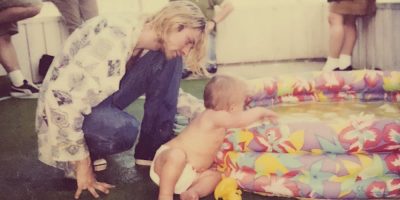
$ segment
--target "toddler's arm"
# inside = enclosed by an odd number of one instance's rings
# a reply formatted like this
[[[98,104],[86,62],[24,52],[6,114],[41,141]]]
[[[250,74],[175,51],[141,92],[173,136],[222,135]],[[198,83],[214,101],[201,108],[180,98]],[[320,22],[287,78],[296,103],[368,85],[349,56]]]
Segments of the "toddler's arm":
[[[222,111],[216,112],[211,118],[211,119],[217,127],[230,128],[238,128],[245,127],[259,120],[268,119],[273,123],[275,123],[276,122],[277,114],[274,112],[268,109],[261,107],[256,107],[244,111],[229,113],[231,112]]]

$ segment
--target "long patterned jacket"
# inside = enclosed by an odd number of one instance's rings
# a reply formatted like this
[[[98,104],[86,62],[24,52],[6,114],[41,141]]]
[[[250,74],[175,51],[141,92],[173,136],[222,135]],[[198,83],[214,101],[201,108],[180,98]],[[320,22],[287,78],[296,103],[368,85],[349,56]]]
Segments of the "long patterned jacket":
[[[98,16],[88,21],[69,36],[60,54],[56,56],[47,74],[41,87],[36,116],[36,129],[38,136],[38,143],[39,159],[46,164],[65,170],[67,176],[73,175],[72,167],[68,161],[74,161],[81,160],[90,155],[85,142],[82,127],[84,116],[90,113],[92,108],[119,89],[119,83],[125,72],[125,65],[131,54],[141,32],[144,20],[137,16],[112,16],[108,17]]]

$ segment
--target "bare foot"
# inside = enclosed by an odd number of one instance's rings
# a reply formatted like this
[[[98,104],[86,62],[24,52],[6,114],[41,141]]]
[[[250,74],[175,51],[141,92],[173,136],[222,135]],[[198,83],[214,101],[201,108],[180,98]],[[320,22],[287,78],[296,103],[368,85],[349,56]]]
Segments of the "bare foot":
[[[199,196],[196,192],[189,190],[187,191],[186,191],[180,194],[180,199],[183,200],[199,200]]]

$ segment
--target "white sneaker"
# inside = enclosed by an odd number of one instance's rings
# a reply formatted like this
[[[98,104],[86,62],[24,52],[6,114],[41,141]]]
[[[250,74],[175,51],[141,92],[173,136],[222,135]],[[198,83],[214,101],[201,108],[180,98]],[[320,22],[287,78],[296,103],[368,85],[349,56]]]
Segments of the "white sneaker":
[[[39,89],[34,85],[27,82],[29,81],[25,80],[24,80],[22,86],[17,87],[13,85],[11,85],[10,95],[13,97],[17,98],[28,99],[33,99],[38,98],[39,94]]]
[[[135,164],[137,165],[146,166],[150,166],[152,163],[152,161],[150,160],[136,159],[135,160]]]
[[[102,171],[106,170],[107,166],[107,161],[104,159],[97,159],[99,160],[95,160],[93,163],[94,171]]]

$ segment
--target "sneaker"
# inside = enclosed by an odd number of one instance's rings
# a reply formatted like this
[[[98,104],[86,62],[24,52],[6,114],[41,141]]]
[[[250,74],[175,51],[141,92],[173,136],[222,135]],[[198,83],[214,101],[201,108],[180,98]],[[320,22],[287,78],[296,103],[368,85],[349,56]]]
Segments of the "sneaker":
[[[13,85],[11,85],[11,89],[10,94],[12,97],[26,99],[31,99],[38,98],[39,93],[39,89],[34,85],[27,82],[29,81],[25,80],[24,80],[22,86],[17,87]]]
[[[137,165],[146,166],[150,166],[152,164],[152,160],[137,159],[135,159],[135,164]]]
[[[215,74],[216,73],[218,69],[216,65],[209,65],[211,66],[207,67],[207,71],[212,74]]]
[[[39,61],[39,75],[42,75],[40,76],[45,77],[49,69],[51,64],[54,59],[54,56],[46,54],[42,55],[42,56]]]
[[[182,79],[185,79],[189,77],[189,76],[193,74],[193,72],[189,70],[185,69],[183,69],[182,74]]]
[[[107,161],[104,159],[97,159],[99,160],[95,160],[93,163],[94,171],[102,171],[106,170],[107,166]]]
[[[349,66],[343,69],[339,68],[335,68],[334,71],[352,71],[353,69],[352,65]]]

